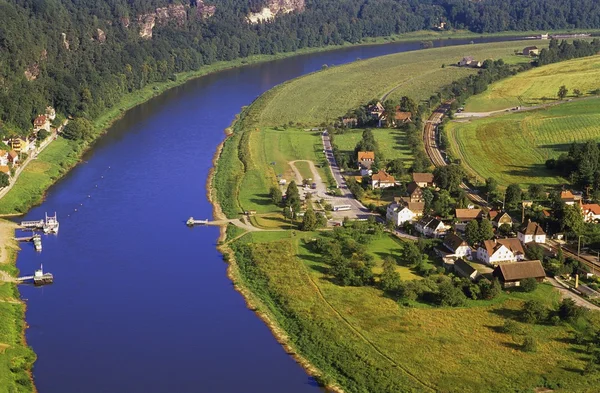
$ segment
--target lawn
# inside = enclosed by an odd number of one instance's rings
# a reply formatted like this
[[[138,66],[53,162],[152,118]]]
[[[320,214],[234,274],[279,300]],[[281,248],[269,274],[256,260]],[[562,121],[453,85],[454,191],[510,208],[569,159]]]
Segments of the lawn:
[[[525,186],[535,184],[557,185],[566,181],[545,168],[545,161],[567,151],[572,142],[600,139],[600,97],[566,103],[546,109],[529,112],[504,114],[487,118],[469,121],[458,121],[450,123],[447,128],[453,154],[462,160],[469,170],[482,179],[493,177],[502,185],[516,183]]]
[[[373,133],[379,147],[379,149],[385,160],[389,160],[397,158],[401,158],[408,167],[412,161],[412,153],[409,147],[406,143],[406,131],[399,129],[373,129]],[[356,145],[361,139],[363,130],[348,130],[341,134],[334,134],[334,143],[342,153],[353,153]]]
[[[517,323],[522,332],[514,336],[499,332],[506,318],[513,318],[525,299],[537,298],[551,305],[558,301],[557,293],[548,285],[542,285],[533,293],[504,294],[495,303],[471,301],[465,308],[400,307],[375,287],[341,287],[332,282],[326,273],[328,266],[305,246],[302,234],[286,239],[282,235],[252,234],[239,239],[245,243],[252,239],[252,260],[239,260],[243,280],[260,298],[259,310],[268,314],[287,333],[291,346],[320,369],[324,374],[320,378],[325,381],[336,381],[348,392],[424,392],[428,391],[478,393],[530,392],[539,387],[554,386],[556,392],[593,392],[599,381],[596,373],[582,379],[581,372],[588,358],[582,355],[583,347],[573,344],[569,327]],[[539,344],[538,351],[531,353],[524,352],[519,348],[525,334],[535,337]],[[395,246],[382,241],[370,244],[370,249],[380,257],[378,249],[396,251]]]
[[[494,84],[485,92],[479,95],[473,96],[466,101],[465,110],[475,112],[484,112],[504,109],[517,106],[528,106],[551,102],[557,99],[557,93],[561,85],[565,85],[569,91],[569,97],[574,97],[573,90],[578,89],[585,95],[589,95],[592,90],[600,89],[600,55],[598,56],[588,57],[552,64],[534,69],[500,81]]]
[[[463,57],[469,55],[479,59],[516,58],[511,60],[524,62],[529,60],[514,54],[514,50],[520,50],[532,42],[528,41],[513,41],[509,42],[470,45],[439,48],[394,54],[366,60],[359,60],[347,65],[331,67],[285,83],[271,91],[270,98],[262,107],[256,119],[260,124],[272,126],[286,124],[290,122],[306,125],[317,125],[323,122],[331,122],[343,115],[349,110],[357,107],[374,98],[379,98],[393,90],[390,98],[396,99],[402,96],[408,96],[418,101],[428,98],[442,87],[460,78],[478,72],[474,69],[453,66]]]
[[[376,274],[381,274],[383,261],[386,257],[390,256],[397,260],[401,259],[402,247],[402,241],[390,234],[386,234],[380,238],[372,241],[369,245],[368,252],[374,256],[376,265],[372,271]],[[402,280],[410,280],[419,279],[423,278],[416,274],[412,268],[398,265],[395,270],[399,273]]]

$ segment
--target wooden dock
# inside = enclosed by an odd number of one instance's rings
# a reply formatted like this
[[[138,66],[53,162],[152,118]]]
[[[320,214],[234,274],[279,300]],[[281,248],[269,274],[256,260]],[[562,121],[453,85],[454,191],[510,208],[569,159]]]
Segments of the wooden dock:
[[[192,217],[191,217],[186,221],[186,225],[190,226],[201,225],[209,225],[209,221],[208,219],[202,220],[197,220]]]

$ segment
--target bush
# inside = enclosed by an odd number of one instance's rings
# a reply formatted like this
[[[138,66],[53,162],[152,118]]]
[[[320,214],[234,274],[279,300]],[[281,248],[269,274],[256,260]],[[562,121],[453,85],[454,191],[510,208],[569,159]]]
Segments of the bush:
[[[526,292],[533,292],[537,288],[538,284],[537,280],[534,278],[527,278],[521,281],[521,288]]]
[[[531,323],[537,323],[544,320],[548,316],[548,311],[544,304],[537,300],[530,300],[525,303],[521,312],[521,317],[524,322]]]
[[[512,335],[516,335],[521,333],[521,329],[517,323],[518,322],[512,321],[514,320],[506,319],[502,327],[500,329],[502,333],[510,334]]]
[[[536,352],[538,347],[538,345],[537,341],[534,337],[530,336],[526,336],[524,340],[522,346],[522,350],[526,352]]]

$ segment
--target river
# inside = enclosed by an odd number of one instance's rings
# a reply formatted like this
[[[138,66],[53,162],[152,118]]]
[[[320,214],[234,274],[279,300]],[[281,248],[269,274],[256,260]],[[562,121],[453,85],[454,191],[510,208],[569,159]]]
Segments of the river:
[[[28,213],[25,219],[39,219],[46,213],[57,212],[61,225],[59,235],[43,237],[43,252],[37,255],[30,244],[24,244],[17,261],[22,273],[29,274],[41,264],[55,276],[55,284],[45,287],[20,286],[20,293],[27,303],[27,340],[39,357],[32,371],[40,393],[164,393],[209,392],[214,393],[269,392],[301,393],[322,391],[276,341],[267,327],[249,310],[226,276],[226,266],[216,248],[218,229],[213,227],[188,228],[183,224],[189,216],[211,218],[212,208],[207,200],[205,186],[215,149],[224,137],[223,131],[242,107],[270,88],[289,79],[320,69],[323,64],[336,64],[419,48],[419,43],[397,43],[384,45],[355,47],[306,55],[220,72],[191,81],[131,110],[111,127],[84,158],[84,162],[49,190],[46,201]],[[472,40],[445,40],[434,43],[446,45],[466,44]],[[477,42],[505,41],[507,37],[495,39],[473,39]]]

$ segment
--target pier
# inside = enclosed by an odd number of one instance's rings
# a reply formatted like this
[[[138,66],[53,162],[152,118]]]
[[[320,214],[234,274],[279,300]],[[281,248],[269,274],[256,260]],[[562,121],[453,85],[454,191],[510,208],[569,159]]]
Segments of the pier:
[[[48,216],[47,212],[44,219],[33,221],[22,221],[20,225],[21,229],[32,230],[43,230],[44,233],[50,233],[57,234],[59,229],[59,223],[56,212],[55,212],[54,216]]]
[[[208,219],[202,220],[197,220],[192,217],[191,217],[186,221],[186,225],[190,226],[199,225],[209,225],[209,221]]]
[[[33,282],[34,285],[39,286],[45,285],[53,283],[53,275],[50,273],[43,273],[43,266],[39,266],[41,267],[33,273],[35,275],[18,277],[16,281],[18,284],[30,282]]]

